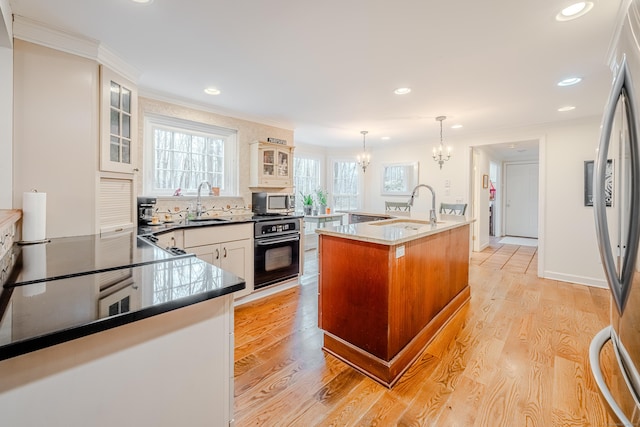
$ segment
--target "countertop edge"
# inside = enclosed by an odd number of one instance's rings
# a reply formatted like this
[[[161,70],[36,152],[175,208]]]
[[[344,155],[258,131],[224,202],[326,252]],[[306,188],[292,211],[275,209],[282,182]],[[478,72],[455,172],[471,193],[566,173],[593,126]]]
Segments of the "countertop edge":
[[[94,334],[148,318],[229,294],[245,289],[247,283],[243,281],[223,288],[210,290],[176,300],[112,317],[96,320],[92,322],[16,342],[0,346],[0,361],[8,359]],[[0,299],[8,298],[15,287],[4,288],[0,295]]]
[[[17,223],[21,218],[22,214],[22,210],[13,209],[11,210],[7,209],[0,209],[0,229],[4,227],[13,223]]]
[[[475,219],[461,221],[452,221],[445,224],[439,225],[435,228],[422,227],[416,234],[395,239],[386,239],[368,235],[366,233],[360,234],[352,234],[342,231],[342,228],[350,226],[336,226],[332,228],[319,228],[314,231],[318,234],[326,235],[359,241],[384,245],[392,246],[432,235],[473,223]],[[368,223],[359,223],[357,227],[363,227],[365,232],[367,227],[384,227],[384,225],[372,225]]]

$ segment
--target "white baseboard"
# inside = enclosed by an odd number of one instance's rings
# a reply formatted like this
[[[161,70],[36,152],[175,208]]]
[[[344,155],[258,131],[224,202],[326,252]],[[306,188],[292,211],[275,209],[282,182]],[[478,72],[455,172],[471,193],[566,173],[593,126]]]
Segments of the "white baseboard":
[[[544,271],[544,278],[566,282],[590,286],[600,288],[609,288],[605,280],[596,278],[573,275],[568,274],[549,271]]]

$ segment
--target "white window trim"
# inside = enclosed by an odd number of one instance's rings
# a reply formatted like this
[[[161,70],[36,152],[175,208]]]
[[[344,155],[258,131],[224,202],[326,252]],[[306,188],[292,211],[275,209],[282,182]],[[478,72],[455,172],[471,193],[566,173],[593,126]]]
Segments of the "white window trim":
[[[351,157],[331,157],[327,163],[327,180],[330,193],[332,198],[335,194],[334,187],[334,178],[333,174],[334,166],[336,162],[354,162],[355,160]],[[361,210],[363,206],[364,200],[363,201],[364,193],[363,191],[364,187],[364,177],[360,167],[357,169],[358,183],[358,192],[356,196],[357,202],[357,207],[353,211]]]
[[[238,145],[237,130],[220,127],[213,125],[177,118],[154,114],[145,113],[144,118],[144,163],[143,186],[143,194],[150,196],[172,196],[173,192],[169,194],[165,191],[153,191],[154,167],[154,152],[153,129],[154,125],[172,128],[179,130],[183,130],[223,136],[226,138],[224,168],[225,168],[224,183],[225,188],[220,195],[223,196],[235,197],[239,195]],[[196,195],[196,193],[183,192],[183,195]]]

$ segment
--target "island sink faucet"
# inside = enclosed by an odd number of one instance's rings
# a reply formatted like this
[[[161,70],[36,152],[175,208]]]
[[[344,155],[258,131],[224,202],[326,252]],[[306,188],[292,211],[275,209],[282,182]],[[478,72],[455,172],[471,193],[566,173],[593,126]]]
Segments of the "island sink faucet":
[[[432,195],[432,204],[431,209],[429,213],[430,222],[432,226],[435,226],[437,222],[436,211],[435,212],[436,199],[435,192],[431,186],[424,184],[418,184],[412,191],[408,204],[409,206],[413,206],[414,197],[417,191],[420,187],[425,187],[429,189]]]
[[[206,181],[203,181],[199,184],[197,193],[196,210],[196,219],[201,219],[203,211],[201,199],[201,190],[204,184],[210,193],[211,188],[210,184]]]

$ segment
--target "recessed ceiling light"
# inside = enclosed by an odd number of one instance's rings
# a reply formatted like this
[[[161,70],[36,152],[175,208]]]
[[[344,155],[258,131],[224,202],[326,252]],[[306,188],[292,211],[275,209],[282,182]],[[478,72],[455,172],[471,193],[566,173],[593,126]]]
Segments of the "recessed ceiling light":
[[[570,78],[566,78],[556,84],[561,87],[574,85],[580,82],[581,82],[582,78],[578,77],[572,77]]]
[[[153,0],[132,0],[133,2],[141,4],[149,4],[153,2]]]
[[[389,140],[392,139],[388,136],[382,136],[381,139],[384,140]]]
[[[461,124],[454,124],[456,125],[452,125],[451,128],[454,129],[458,129],[463,127],[463,125]]]
[[[561,112],[565,112],[573,110],[577,107],[569,105],[568,106],[564,106],[557,109],[557,111]]]
[[[411,92],[411,89],[407,87],[402,87],[394,90],[394,93],[398,95],[402,95],[407,94]]]
[[[566,7],[559,12],[556,16],[556,21],[566,21],[576,19],[588,13],[593,7],[593,2],[588,1],[586,2],[578,2]]]
[[[204,91],[206,94],[213,95],[218,95],[221,93],[220,90],[214,87],[209,87],[204,90]]]

